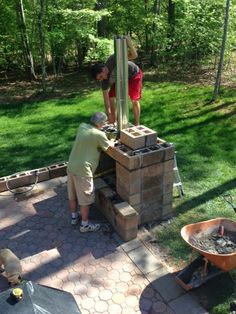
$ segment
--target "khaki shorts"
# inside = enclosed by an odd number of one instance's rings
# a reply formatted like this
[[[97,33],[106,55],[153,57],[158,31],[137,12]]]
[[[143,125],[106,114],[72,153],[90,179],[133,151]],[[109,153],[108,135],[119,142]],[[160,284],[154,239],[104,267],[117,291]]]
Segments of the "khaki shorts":
[[[69,200],[77,200],[79,205],[89,205],[95,202],[95,194],[93,178],[91,177],[81,177],[73,174],[69,172],[67,172],[67,182],[68,196]]]

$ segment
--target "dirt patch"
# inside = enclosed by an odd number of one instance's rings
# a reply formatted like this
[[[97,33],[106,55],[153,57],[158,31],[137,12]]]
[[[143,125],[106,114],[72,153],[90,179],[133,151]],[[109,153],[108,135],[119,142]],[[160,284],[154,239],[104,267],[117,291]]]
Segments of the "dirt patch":
[[[24,102],[28,103],[51,99],[59,97],[65,97],[69,98],[79,94],[83,94],[91,91],[98,87],[96,82],[92,81],[89,76],[88,70],[82,70],[78,72],[65,73],[56,77],[52,75],[48,75],[46,82],[46,90],[45,94],[42,90],[42,84],[40,79],[35,81],[19,80],[20,79],[13,80],[12,78],[1,82],[0,91],[0,105],[18,104]]]

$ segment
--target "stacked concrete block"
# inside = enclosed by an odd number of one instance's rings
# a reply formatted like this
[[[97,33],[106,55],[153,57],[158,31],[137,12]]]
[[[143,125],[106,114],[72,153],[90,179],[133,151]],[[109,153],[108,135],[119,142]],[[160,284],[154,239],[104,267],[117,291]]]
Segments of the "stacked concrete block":
[[[21,172],[8,176],[0,178],[0,192],[5,192],[3,191],[12,190],[21,187],[30,185],[57,177],[66,175],[67,164],[66,162],[62,162],[62,163],[51,165],[47,167],[40,168],[31,170],[29,171]]]
[[[50,179],[55,178],[60,176],[64,176],[67,175],[67,162],[63,162],[61,163],[55,164],[48,166],[49,173],[49,177]]]
[[[0,192],[6,191],[7,189],[6,181],[6,177],[1,177],[0,180]]]
[[[120,142],[134,150],[150,146],[156,144],[157,133],[154,131],[144,126],[134,126],[120,131]]]
[[[126,167],[127,169],[132,170],[141,168],[165,160],[165,155],[166,149],[161,145],[159,145],[155,144],[155,145],[137,150],[132,150],[128,147],[124,145],[119,145],[114,148],[112,153],[112,157],[122,165]],[[166,155],[166,157],[170,157],[168,156]]]
[[[129,241],[137,237],[138,223],[138,214],[134,208],[127,203],[129,202],[122,202],[114,205],[114,210],[116,214],[116,224],[115,229],[124,241]]]
[[[145,137],[145,147],[152,146],[150,145],[155,145],[156,143],[157,136],[157,132],[155,132],[155,131],[151,129],[141,125],[136,127],[139,132],[143,132],[142,133]]]
[[[24,172],[22,172],[6,177],[6,189],[7,189],[11,190],[16,188],[30,185],[35,183],[36,181],[37,183],[37,177],[36,173],[31,173],[28,171]]]
[[[108,220],[116,231],[124,241],[129,241],[137,237],[138,225],[138,214],[136,210],[127,202],[114,200],[117,195],[116,191],[112,189],[100,178],[94,180],[95,184],[96,196],[96,205]]]
[[[45,181],[50,179],[49,175],[49,171],[47,167],[42,167],[44,168],[40,168],[32,170],[30,172],[31,175],[36,175],[38,176],[37,181],[38,182],[40,182]]]
[[[100,155],[100,157],[99,164],[96,170],[95,175],[102,174],[100,173],[106,172],[110,170],[114,170],[115,172],[115,160],[108,155],[102,151]]]
[[[116,147],[113,155],[117,162],[116,165],[116,187],[117,193],[135,209],[139,214],[139,224],[141,224],[155,220],[160,220],[168,218],[173,215],[172,200],[173,184],[174,174],[173,170],[174,166],[174,146],[156,137],[155,145],[150,146],[137,150],[132,150],[128,147],[123,145]]]

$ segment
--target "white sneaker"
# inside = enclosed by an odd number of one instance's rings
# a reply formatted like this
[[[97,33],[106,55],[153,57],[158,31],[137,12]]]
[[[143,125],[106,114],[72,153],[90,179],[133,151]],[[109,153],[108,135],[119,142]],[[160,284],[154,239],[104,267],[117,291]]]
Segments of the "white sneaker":
[[[97,224],[89,223],[85,226],[80,225],[80,232],[84,232],[83,233],[87,232],[91,232],[96,231],[100,229],[100,224]]]
[[[71,225],[77,225],[79,221],[79,218],[77,217],[75,218],[71,218]]]

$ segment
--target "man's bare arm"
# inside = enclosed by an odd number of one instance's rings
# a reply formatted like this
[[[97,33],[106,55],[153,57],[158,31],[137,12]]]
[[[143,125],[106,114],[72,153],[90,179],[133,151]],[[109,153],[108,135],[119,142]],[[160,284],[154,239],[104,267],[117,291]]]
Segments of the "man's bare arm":
[[[126,38],[128,49],[128,59],[131,60],[136,59],[138,55],[136,50],[132,43],[130,36],[127,35]]]
[[[105,107],[108,118],[109,123],[110,123],[114,124],[115,122],[115,107],[114,109],[110,101],[109,94],[109,90],[103,90],[103,94],[104,102]]]
[[[111,111],[109,97],[109,90],[103,90],[103,96],[105,108],[108,116],[111,114]]]

